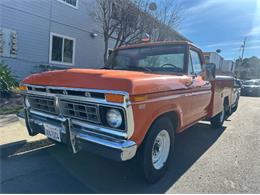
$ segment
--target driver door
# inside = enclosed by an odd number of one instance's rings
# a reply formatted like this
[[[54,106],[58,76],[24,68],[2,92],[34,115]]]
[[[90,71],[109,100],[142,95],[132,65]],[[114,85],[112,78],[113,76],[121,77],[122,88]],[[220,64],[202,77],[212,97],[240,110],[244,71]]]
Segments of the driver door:
[[[203,78],[199,75],[202,71],[202,59],[201,52],[199,51],[195,48],[190,48],[190,64],[189,72],[192,79],[192,85],[190,86],[191,90],[192,102],[191,106],[192,112],[192,121],[196,121],[199,120],[207,115],[207,109],[211,99],[211,84],[207,81],[203,80]]]

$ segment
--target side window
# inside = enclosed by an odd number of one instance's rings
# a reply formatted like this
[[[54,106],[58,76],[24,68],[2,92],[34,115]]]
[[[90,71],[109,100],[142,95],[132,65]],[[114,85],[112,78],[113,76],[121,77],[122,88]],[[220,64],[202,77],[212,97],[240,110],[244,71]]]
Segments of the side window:
[[[192,63],[194,72],[196,74],[200,72],[201,72],[202,68],[201,69],[202,63],[201,65],[200,57],[198,53],[198,52],[191,50],[190,49],[191,59]]]
[[[192,63],[191,56],[189,56],[189,61],[188,68],[188,72],[189,74],[193,74],[194,73]]]

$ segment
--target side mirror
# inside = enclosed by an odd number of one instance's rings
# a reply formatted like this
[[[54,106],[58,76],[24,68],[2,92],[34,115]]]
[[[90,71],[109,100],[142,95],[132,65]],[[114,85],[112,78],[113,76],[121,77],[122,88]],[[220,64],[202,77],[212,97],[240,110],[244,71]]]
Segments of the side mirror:
[[[234,88],[242,88],[242,83],[239,81],[235,81]]]
[[[203,65],[203,69],[202,73],[203,75],[201,76],[205,79],[203,80],[210,81],[211,81],[215,79],[216,69],[216,65],[213,63],[209,63],[211,64],[205,64]]]

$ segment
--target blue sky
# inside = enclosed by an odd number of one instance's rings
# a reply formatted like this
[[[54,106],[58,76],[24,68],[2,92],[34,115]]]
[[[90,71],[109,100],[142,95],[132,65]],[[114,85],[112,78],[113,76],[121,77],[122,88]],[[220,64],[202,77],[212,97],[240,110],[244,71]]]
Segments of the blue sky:
[[[256,56],[260,57],[260,0],[179,0],[184,12],[181,14],[183,18],[182,24],[178,30],[197,45],[205,51],[214,51],[217,49],[222,49],[221,55],[226,59],[237,59],[241,52],[240,50],[244,37],[247,37],[247,43],[244,56],[247,57]]]

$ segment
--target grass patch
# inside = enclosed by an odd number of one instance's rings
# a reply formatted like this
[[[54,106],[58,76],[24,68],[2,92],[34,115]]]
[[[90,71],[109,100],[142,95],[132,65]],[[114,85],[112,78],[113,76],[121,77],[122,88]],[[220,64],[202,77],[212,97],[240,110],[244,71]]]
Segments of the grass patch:
[[[0,108],[0,115],[12,114],[16,114],[17,113],[21,110],[22,110],[23,106],[19,105],[14,105],[16,106],[8,106]]]
[[[12,92],[9,98],[1,98],[0,101],[0,115],[13,114],[15,114],[20,111],[23,107],[23,99],[21,95],[16,93]]]

